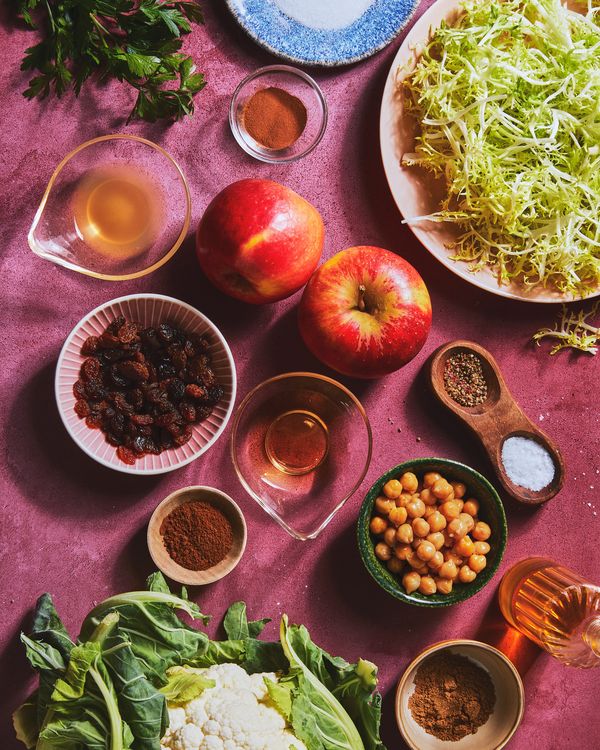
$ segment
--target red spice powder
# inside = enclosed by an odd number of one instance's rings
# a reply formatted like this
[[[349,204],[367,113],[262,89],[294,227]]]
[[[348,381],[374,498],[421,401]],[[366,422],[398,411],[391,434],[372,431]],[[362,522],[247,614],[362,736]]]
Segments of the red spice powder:
[[[223,513],[205,501],[191,501],[178,506],[163,520],[160,530],[167,551],[172,559],[184,568],[197,571],[211,568],[225,558],[233,545],[233,531],[230,523]]]

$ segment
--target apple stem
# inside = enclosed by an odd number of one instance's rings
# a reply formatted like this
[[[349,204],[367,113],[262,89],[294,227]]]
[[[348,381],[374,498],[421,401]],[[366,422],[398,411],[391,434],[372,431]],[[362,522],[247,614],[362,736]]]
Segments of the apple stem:
[[[366,291],[366,287],[361,283],[358,288],[359,293],[357,306],[359,311],[364,312],[366,309],[365,297]]]

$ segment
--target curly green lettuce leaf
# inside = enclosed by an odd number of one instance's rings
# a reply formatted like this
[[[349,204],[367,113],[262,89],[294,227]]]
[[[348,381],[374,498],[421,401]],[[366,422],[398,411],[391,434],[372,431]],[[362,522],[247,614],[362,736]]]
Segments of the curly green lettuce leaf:
[[[581,309],[576,311],[563,305],[558,321],[553,328],[542,328],[533,335],[532,339],[539,345],[541,341],[548,338],[552,340],[554,344],[550,351],[550,355],[554,355],[560,351],[569,348],[594,355],[597,353],[600,340],[600,326],[593,325],[589,320],[596,316],[600,308],[600,303],[596,302],[589,310]]]

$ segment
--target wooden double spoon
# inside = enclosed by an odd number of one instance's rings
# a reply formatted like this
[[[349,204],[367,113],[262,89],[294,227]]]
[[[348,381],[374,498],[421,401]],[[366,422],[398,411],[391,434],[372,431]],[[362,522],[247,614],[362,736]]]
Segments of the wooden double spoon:
[[[464,422],[479,439],[487,453],[503,488],[511,496],[522,503],[533,504],[543,503],[555,496],[563,486],[565,477],[565,465],[557,445],[524,414],[507,387],[497,363],[491,354],[483,347],[475,343],[463,340],[456,340],[443,346],[436,351],[431,361],[430,378],[433,390],[439,401]],[[520,436],[534,440],[550,453],[555,469],[553,480],[540,491],[533,491],[518,485],[511,481],[504,468],[501,456],[502,447],[506,438]],[[475,354],[481,361],[488,388],[487,398],[482,403],[472,407],[463,407],[451,398],[444,386],[444,370],[449,357],[462,352]]]

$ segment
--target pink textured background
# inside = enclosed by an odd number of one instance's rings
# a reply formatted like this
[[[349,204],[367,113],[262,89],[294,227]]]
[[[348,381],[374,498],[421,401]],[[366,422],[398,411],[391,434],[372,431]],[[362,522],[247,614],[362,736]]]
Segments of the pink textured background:
[[[296,165],[277,167],[260,164],[244,154],[232,139],[227,122],[229,100],[236,83],[251,70],[274,61],[245,37],[220,2],[205,3],[206,26],[196,30],[186,43],[209,80],[193,118],[168,128],[138,123],[125,127],[121,115],[131,107],[131,94],[119,86],[89,87],[78,101],[67,95],[60,102],[29,103],[20,95],[27,81],[18,64],[33,35],[14,26],[2,10],[0,88],[2,219],[1,285],[4,302],[0,399],[3,455],[0,533],[0,748],[17,749],[8,716],[31,688],[30,673],[17,637],[38,594],[49,591],[72,634],[93,604],[111,594],[141,587],[152,566],[145,544],[146,522],[157,503],[175,488],[192,484],[214,484],[239,500],[249,525],[248,549],[238,569],[224,580],[192,594],[204,610],[215,615],[213,630],[230,601],[246,598],[252,616],[289,614],[293,621],[305,623],[321,645],[352,660],[361,655],[378,663],[385,700],[384,738],[391,750],[404,747],[393,720],[393,694],[396,681],[411,658],[428,645],[445,638],[497,635],[502,631],[494,599],[499,575],[483,592],[462,605],[439,612],[403,606],[374,586],[360,563],[354,539],[355,515],[367,488],[386,468],[414,456],[440,455],[462,460],[489,474],[488,464],[470,436],[431,403],[418,374],[429,353],[451,338],[471,338],[491,348],[524,410],[559,442],[568,464],[568,479],[561,495],[539,510],[526,509],[506,500],[510,538],[502,569],[530,553],[552,555],[590,578],[597,578],[600,561],[598,502],[600,459],[598,455],[597,359],[563,354],[553,359],[527,342],[533,330],[553,322],[557,308],[522,304],[495,298],[455,278],[424,252],[401,222],[386,185],[379,157],[378,112],[384,81],[400,39],[367,63],[316,74],[330,106],[330,125],[318,149]],[[210,199],[229,182],[248,176],[270,177],[291,186],[316,205],[323,215],[327,230],[324,258],[352,244],[377,244],[401,253],[419,269],[431,289],[435,324],[424,351],[408,367],[381,381],[368,384],[346,381],[366,405],[374,430],[374,456],[365,483],[316,542],[300,543],[287,536],[239,487],[228,457],[229,429],[207,455],[176,473],[148,479],[119,475],[92,462],[70,441],[57,416],[52,387],[56,357],[67,334],[80,318],[99,303],[122,294],[147,290],[176,296],[198,307],[216,322],[232,346],[238,369],[240,397],[266,376],[295,369],[325,371],[306,351],[298,336],[294,311],[300,295],[273,306],[248,309],[217,294],[202,278],[195,260],[191,236],[169,265],[147,278],[121,284],[100,282],[61,269],[32,255],[25,237],[48,177],[61,157],[84,139],[116,131],[142,134],[164,145],[180,163],[192,186],[194,227]],[[600,745],[598,674],[565,668],[546,655],[527,652],[525,717],[510,750],[596,750]]]

